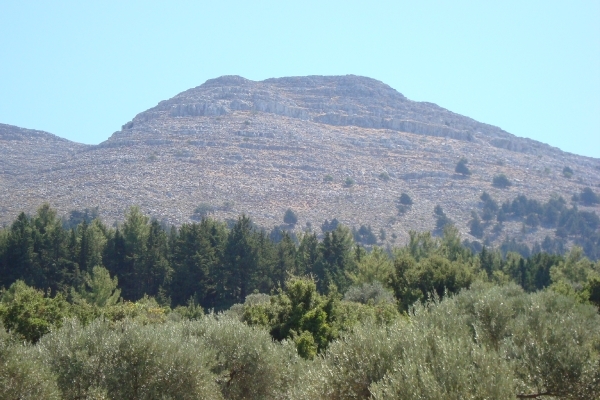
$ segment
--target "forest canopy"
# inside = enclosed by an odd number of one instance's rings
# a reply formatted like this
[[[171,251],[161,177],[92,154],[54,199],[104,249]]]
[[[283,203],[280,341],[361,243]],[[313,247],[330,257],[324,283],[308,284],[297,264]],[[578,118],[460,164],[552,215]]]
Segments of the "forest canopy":
[[[76,214],[67,225],[45,204],[32,216],[20,214],[10,227],[0,231],[0,378],[0,398],[152,398],[281,399],[412,398],[416,399],[541,398],[591,399],[600,396],[600,262],[589,261],[578,246],[563,254],[535,253],[529,256],[483,247],[478,253],[462,245],[459,233],[451,223],[444,225],[441,237],[412,231],[406,246],[386,249],[370,245],[370,226],[358,230],[325,221],[322,235],[310,231],[296,237],[283,230],[275,237],[243,215],[230,225],[205,216],[198,222],[167,228],[131,207],[122,224],[109,228],[91,213]],[[511,214],[520,213],[516,203],[503,207]],[[495,214],[502,208],[490,206]]]

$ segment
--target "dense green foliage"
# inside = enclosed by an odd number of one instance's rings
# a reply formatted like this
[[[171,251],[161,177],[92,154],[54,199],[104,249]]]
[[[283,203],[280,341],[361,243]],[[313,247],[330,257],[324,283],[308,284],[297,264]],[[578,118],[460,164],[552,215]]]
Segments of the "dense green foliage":
[[[47,205],[32,217],[21,214],[10,227],[0,232],[0,303],[0,398],[87,399],[123,398],[134,399],[348,399],[357,398],[458,399],[551,398],[590,399],[600,397],[600,263],[589,260],[578,246],[562,254],[537,253],[528,257],[482,247],[478,254],[463,246],[457,228],[445,223],[441,236],[411,232],[408,245],[394,249],[373,248],[368,251],[354,240],[358,232],[325,220],[323,236],[307,232],[296,240],[284,230],[276,241],[243,216],[230,226],[208,218],[167,231],[132,207],[123,224],[110,229],[96,219],[68,228]],[[496,214],[503,209],[484,193],[483,205]],[[521,199],[514,203],[536,208],[535,204]],[[512,204],[506,210],[507,218],[514,218]]]

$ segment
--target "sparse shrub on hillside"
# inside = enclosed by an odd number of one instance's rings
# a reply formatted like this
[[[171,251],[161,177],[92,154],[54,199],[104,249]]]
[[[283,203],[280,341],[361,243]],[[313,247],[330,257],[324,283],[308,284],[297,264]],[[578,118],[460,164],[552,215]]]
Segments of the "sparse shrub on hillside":
[[[493,178],[492,185],[497,188],[506,188],[511,186],[512,184],[506,175],[502,174],[498,175]]]
[[[75,228],[79,225],[85,221],[88,225],[95,219],[99,217],[99,206],[92,208],[87,208],[82,211],[76,210],[72,210],[69,214],[68,218],[63,218],[63,227],[66,229],[70,229]]]
[[[194,209],[194,212],[191,218],[194,220],[198,221],[202,219],[202,218],[206,218],[209,214],[214,213],[215,209],[215,207],[207,203],[202,203]]]
[[[368,245],[372,245],[377,243],[377,238],[375,234],[374,234],[370,225],[369,226],[361,225],[360,229],[353,228],[353,234],[355,241],[364,244]]]
[[[489,221],[493,220],[497,213],[499,209],[497,202],[491,198],[491,197],[487,192],[483,192],[483,193],[480,197],[483,203],[482,219],[485,221]]]
[[[398,210],[399,214],[403,214],[407,212],[410,208],[412,206],[413,202],[411,198],[408,194],[403,192],[399,198],[396,205]]]
[[[298,219],[297,214],[290,208],[289,208],[284,212],[283,222],[290,225],[294,225],[297,223]]]
[[[572,177],[574,173],[572,169],[570,167],[566,166],[565,166],[562,171],[563,176],[567,178],[571,178]]]
[[[399,203],[403,205],[409,206],[413,204],[413,202],[410,196],[406,193],[402,193],[399,199]]]
[[[436,229],[439,231],[443,231],[443,230],[446,226],[451,224],[453,223],[451,219],[445,214],[441,206],[437,204],[434,208],[434,214],[436,217]]]
[[[468,224],[468,225],[470,229],[470,234],[477,238],[481,239],[483,237],[484,231],[484,226],[479,218],[478,214],[474,211],[471,214],[471,219]]]
[[[390,180],[390,176],[389,175],[385,170],[378,175],[379,179],[386,182]]]
[[[355,184],[355,180],[353,178],[349,177],[347,177],[344,182],[344,184],[346,187],[350,187],[354,185]]]
[[[338,226],[339,224],[339,220],[338,222],[337,218],[333,218],[331,221],[325,220],[321,226],[321,229],[323,233],[330,232],[334,231]]]
[[[327,183],[333,182],[334,179],[332,175],[328,174],[324,176],[323,181]]]
[[[464,176],[469,176],[472,174],[468,167],[467,168],[468,160],[465,158],[461,158],[458,162],[455,168],[455,172],[460,174]]]
[[[578,197],[578,199],[583,205],[590,206],[600,203],[600,196],[593,191],[590,187],[587,187],[583,189],[581,193]]]

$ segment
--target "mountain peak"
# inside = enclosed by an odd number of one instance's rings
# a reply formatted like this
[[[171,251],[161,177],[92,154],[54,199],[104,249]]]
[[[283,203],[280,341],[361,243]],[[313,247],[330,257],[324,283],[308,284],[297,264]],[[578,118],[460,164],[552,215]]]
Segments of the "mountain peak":
[[[150,121],[167,119],[172,118],[190,118],[229,115],[238,112],[261,112],[335,126],[354,126],[363,128],[382,129],[470,141],[483,141],[500,148],[526,153],[553,152],[558,151],[547,145],[527,139],[518,138],[498,128],[449,111],[432,103],[411,101],[394,89],[382,82],[371,78],[354,75],[330,76],[309,76],[272,78],[261,81],[253,81],[234,74],[209,80],[199,86],[181,93],[168,100],[162,101],[155,107],[137,115],[134,120],[124,125],[124,130],[131,130],[134,126],[139,131],[149,128]]]

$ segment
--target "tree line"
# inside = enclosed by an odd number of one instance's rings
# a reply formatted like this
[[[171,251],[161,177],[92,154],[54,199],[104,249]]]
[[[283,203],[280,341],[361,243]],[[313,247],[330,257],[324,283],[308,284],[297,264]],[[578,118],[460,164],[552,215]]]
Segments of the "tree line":
[[[484,247],[477,253],[464,246],[454,225],[446,224],[440,237],[411,231],[406,246],[384,249],[359,246],[360,235],[334,220],[323,222],[323,236],[310,231],[296,237],[283,230],[274,235],[256,227],[246,215],[229,224],[209,218],[167,229],[132,207],[121,225],[107,228],[92,212],[76,213],[65,222],[46,204],[31,217],[21,213],[11,226],[0,231],[0,342],[0,398],[226,398],[305,399],[388,398],[595,398],[600,392],[600,316],[600,262],[591,262],[577,246],[564,254],[537,253],[527,257]]]

